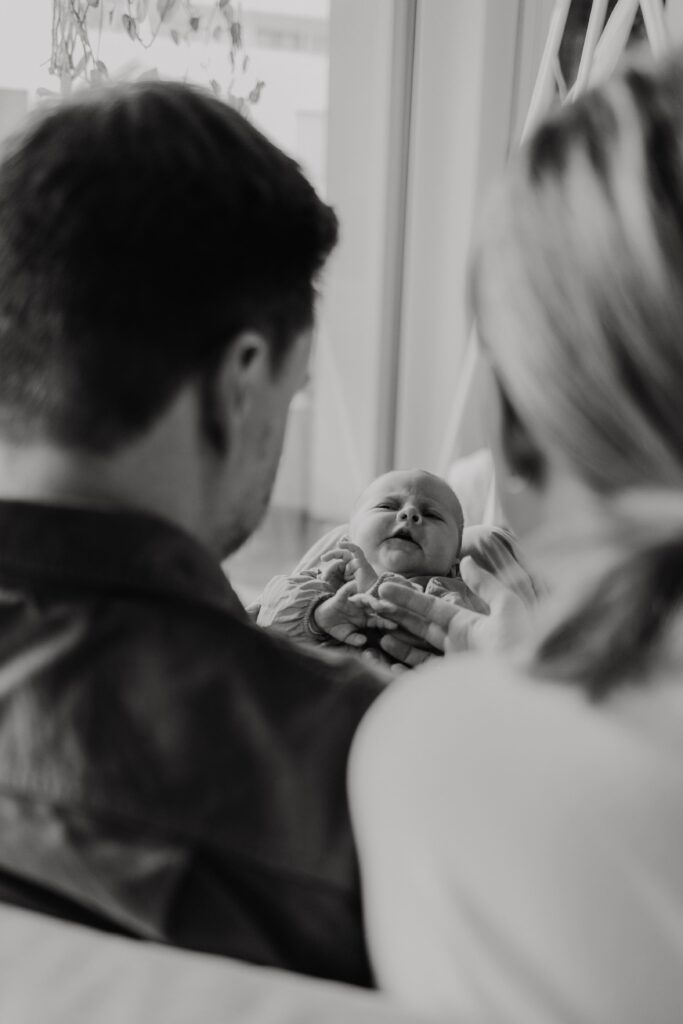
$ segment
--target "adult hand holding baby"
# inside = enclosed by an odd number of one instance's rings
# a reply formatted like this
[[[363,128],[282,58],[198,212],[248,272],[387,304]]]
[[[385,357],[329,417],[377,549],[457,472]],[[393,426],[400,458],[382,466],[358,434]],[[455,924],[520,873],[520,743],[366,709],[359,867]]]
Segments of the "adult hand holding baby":
[[[434,650],[445,653],[468,650],[498,651],[509,648],[524,638],[530,626],[530,612],[528,604],[507,584],[481,567],[471,556],[461,562],[461,574],[465,583],[486,605],[488,612],[479,612],[458,605],[432,594],[426,594],[388,581],[380,586],[376,609],[378,614],[393,621],[400,629],[381,639],[381,648],[392,657],[411,667],[418,665]]]
[[[373,481],[358,499],[349,522],[348,536],[335,535],[332,547],[316,553],[314,564],[305,564],[291,577],[275,577],[261,603],[258,624],[286,631],[292,636],[324,643],[330,640],[384,654],[410,668],[431,656],[476,645],[474,638],[487,637],[485,646],[498,647],[508,644],[501,636],[517,630],[516,613],[501,613],[514,621],[505,627],[499,620],[497,600],[482,601],[459,573],[459,558],[471,554],[525,601],[535,602],[533,582],[520,563],[514,537],[505,528],[485,526],[463,528],[463,512],[458,498],[446,481],[424,470],[400,470],[387,473]],[[377,589],[386,599],[396,592],[396,602],[389,602],[390,615],[384,613]],[[451,622],[457,609],[459,637]],[[487,621],[493,610],[495,626],[490,621],[480,622],[482,612]],[[473,616],[460,615],[464,608],[474,612]],[[465,570],[478,580],[475,569]],[[414,615],[423,619],[416,625]]]

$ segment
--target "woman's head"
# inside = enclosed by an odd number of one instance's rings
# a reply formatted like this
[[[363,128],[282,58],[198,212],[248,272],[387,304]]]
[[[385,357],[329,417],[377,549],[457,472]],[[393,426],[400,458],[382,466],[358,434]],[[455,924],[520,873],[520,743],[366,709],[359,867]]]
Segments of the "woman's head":
[[[662,629],[683,600],[683,123],[683,55],[659,66],[633,67],[551,116],[520,151],[492,204],[473,255],[472,294],[480,338],[489,355],[502,398],[501,450],[513,472],[527,478],[545,516],[556,513],[549,527],[573,550],[574,564],[560,563],[584,589],[574,592],[572,610],[565,610],[540,640],[533,661],[539,673],[580,682],[594,696],[604,695],[628,678],[642,678],[660,647]],[[598,526],[589,555],[603,569],[591,579],[584,552],[591,542],[583,516],[586,508]]]
[[[544,464],[562,465],[599,495],[612,496],[627,488],[678,487],[683,483],[683,185],[683,56],[657,68],[634,67],[550,117],[519,153],[485,220],[473,258],[473,299],[478,328],[503,393],[507,420],[519,425],[539,455],[520,468],[538,484]]]

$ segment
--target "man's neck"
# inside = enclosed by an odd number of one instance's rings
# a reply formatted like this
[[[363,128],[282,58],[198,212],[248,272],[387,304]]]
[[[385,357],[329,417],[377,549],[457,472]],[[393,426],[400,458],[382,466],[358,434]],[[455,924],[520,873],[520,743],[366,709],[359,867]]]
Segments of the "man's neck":
[[[203,540],[199,457],[193,437],[183,420],[189,411],[173,408],[141,438],[110,453],[102,454],[55,445],[41,439],[19,444],[0,437],[0,500],[13,500],[85,508],[140,511],[167,519]]]
[[[59,448],[38,442],[24,445],[15,445],[0,440],[0,499],[84,507],[113,508],[128,505],[123,495],[118,494],[107,484],[98,459],[66,452]]]

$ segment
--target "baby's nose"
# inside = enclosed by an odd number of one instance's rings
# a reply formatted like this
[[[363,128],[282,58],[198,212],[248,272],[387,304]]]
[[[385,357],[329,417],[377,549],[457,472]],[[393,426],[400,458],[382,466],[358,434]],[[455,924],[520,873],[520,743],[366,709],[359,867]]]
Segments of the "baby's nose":
[[[411,505],[403,507],[399,512],[399,518],[403,521],[409,522],[416,525],[420,523],[422,518],[418,509]]]

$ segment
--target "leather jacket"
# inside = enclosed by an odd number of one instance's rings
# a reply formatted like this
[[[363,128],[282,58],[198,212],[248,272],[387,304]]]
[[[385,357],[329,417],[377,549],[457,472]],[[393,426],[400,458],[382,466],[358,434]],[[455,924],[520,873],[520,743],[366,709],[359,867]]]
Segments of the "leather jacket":
[[[357,724],[384,683],[357,659],[321,657],[254,626],[210,553],[172,524],[140,514],[0,501],[0,898],[138,937],[360,984],[371,983],[363,935],[357,869],[344,782],[348,750]]]

